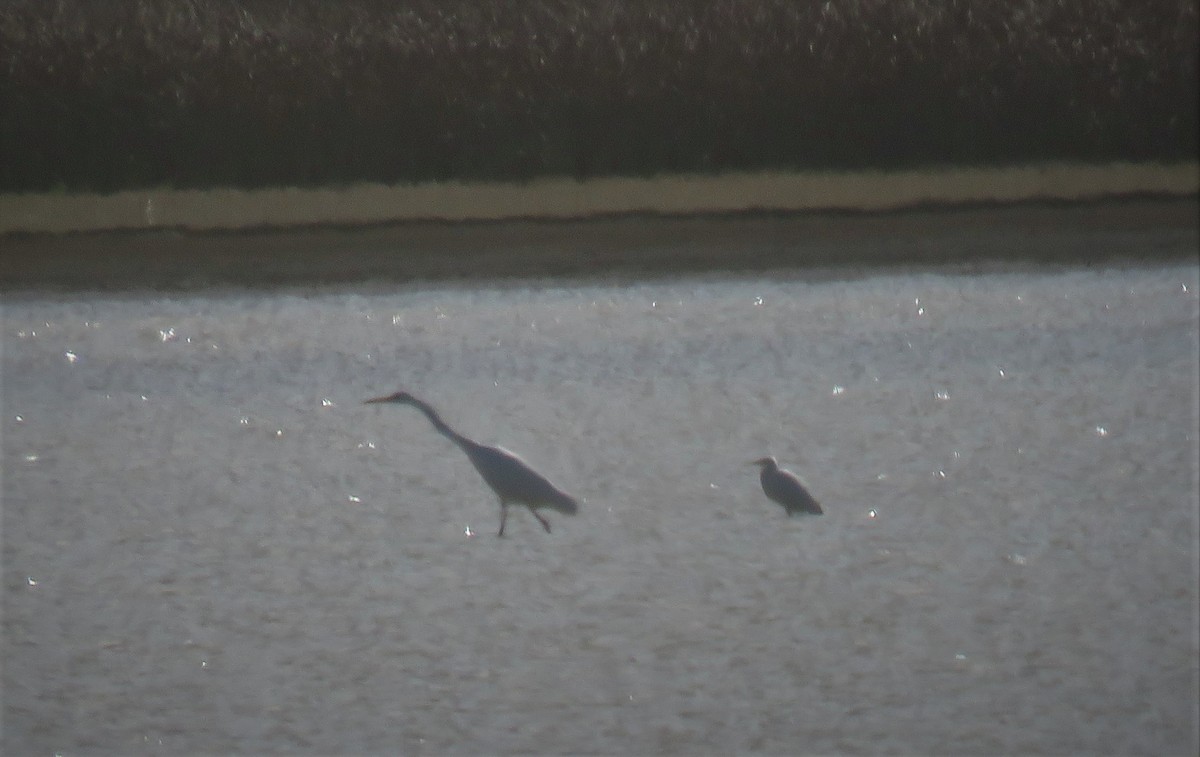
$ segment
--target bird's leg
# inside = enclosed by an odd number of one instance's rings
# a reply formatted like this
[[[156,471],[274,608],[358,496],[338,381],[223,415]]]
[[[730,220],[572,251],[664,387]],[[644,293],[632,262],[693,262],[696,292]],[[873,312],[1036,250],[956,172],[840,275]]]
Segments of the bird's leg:
[[[551,527],[548,521],[535,510],[534,508],[530,507],[530,511],[533,515],[541,524],[547,533],[551,533]]]
[[[498,535],[502,537],[504,534],[505,525],[508,512],[507,507],[507,503],[501,501],[501,517]]]

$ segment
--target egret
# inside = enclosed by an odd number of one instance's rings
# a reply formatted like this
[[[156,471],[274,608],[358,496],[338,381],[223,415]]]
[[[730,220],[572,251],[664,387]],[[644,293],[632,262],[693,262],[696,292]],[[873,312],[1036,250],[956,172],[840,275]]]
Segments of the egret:
[[[807,490],[799,478],[789,471],[779,468],[775,458],[769,456],[761,458],[750,463],[761,467],[760,480],[764,493],[772,500],[782,505],[789,516],[806,514],[821,515],[823,511],[819,504]]]
[[[579,505],[573,497],[563,492],[547,479],[535,471],[516,454],[503,448],[484,445],[470,439],[451,429],[431,406],[407,392],[401,391],[390,395],[366,400],[363,404],[394,403],[409,405],[423,412],[436,430],[458,446],[467,456],[478,472],[499,498],[501,509],[499,536],[504,536],[509,503],[525,505],[548,533],[552,530],[550,524],[537,510],[541,508],[550,508],[568,515],[576,515]]]

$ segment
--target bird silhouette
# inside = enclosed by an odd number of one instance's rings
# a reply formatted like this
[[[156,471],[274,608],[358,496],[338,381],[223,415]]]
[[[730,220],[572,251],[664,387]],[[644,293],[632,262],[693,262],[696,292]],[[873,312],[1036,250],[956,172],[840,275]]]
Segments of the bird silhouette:
[[[783,506],[789,516],[806,514],[821,515],[823,511],[819,504],[807,490],[799,478],[789,471],[779,468],[775,458],[769,456],[761,458],[749,464],[761,466],[760,479],[764,493],[772,500]]]
[[[552,530],[550,524],[537,510],[545,507],[569,515],[578,513],[578,503],[575,498],[563,492],[514,453],[499,447],[483,445],[460,434],[448,426],[431,406],[407,392],[402,391],[389,395],[366,400],[364,404],[398,403],[411,406],[423,412],[436,430],[458,446],[465,454],[485,481],[499,498],[501,514],[498,536],[504,536],[509,504],[525,505],[548,533]]]

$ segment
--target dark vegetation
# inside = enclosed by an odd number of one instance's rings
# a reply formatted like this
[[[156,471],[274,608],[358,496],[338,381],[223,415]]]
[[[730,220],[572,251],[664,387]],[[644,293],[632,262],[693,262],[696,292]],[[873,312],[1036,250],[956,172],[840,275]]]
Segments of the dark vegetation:
[[[155,185],[182,187],[300,185],[464,179],[521,180],[544,175],[596,176],[767,169],[907,168],[935,164],[1001,165],[1043,160],[1176,160],[1197,158],[1197,3],[1193,0],[816,0],[629,0],[442,0],[385,2],[378,0],[0,0],[0,191],[107,190]]]

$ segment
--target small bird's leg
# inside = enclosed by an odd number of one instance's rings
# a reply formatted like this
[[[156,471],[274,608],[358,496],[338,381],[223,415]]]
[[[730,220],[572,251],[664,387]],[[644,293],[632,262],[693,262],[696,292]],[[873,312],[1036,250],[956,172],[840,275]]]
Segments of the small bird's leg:
[[[548,521],[535,510],[534,508],[530,507],[530,511],[534,516],[541,524],[547,533],[551,533],[551,527]]]
[[[505,525],[508,512],[507,507],[507,503],[501,501],[501,517],[498,535],[502,537],[504,534]]]

